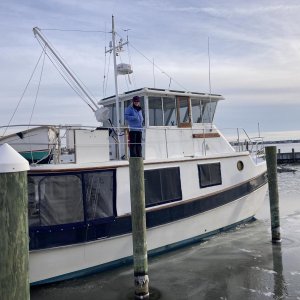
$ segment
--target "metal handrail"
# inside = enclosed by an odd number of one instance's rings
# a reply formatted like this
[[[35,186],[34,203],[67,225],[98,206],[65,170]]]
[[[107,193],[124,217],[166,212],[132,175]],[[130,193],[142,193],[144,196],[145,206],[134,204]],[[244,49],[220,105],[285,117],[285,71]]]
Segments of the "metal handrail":
[[[237,128],[237,141],[232,145],[237,146],[236,151],[241,152],[239,151],[244,151],[244,144],[247,152],[248,151],[250,152],[249,153],[255,156],[256,162],[259,158],[263,158],[265,157],[264,150],[264,141],[263,137],[260,136],[256,137],[250,137],[244,128]],[[242,143],[240,140],[240,135],[241,137],[240,131],[242,131],[246,138]]]
[[[23,132],[29,131],[34,128],[43,126],[44,127],[51,127],[58,130],[58,134],[56,140],[51,143],[47,143],[45,144],[56,150],[53,154],[57,156],[57,152],[61,152],[61,154],[70,154],[74,153],[75,149],[78,144],[72,143],[68,146],[67,139],[67,130],[85,129],[93,131],[99,129],[108,130],[110,134],[110,139],[109,143],[111,147],[118,145],[122,146],[126,157],[128,156],[128,126],[116,127],[110,126],[106,127],[88,126],[83,126],[79,124],[58,125],[42,124],[36,124],[32,125],[28,129],[28,124],[26,125],[11,125],[12,128],[23,127],[27,128]],[[237,152],[244,151],[245,149],[256,156],[256,158],[264,156],[264,145],[262,137],[251,138],[243,128],[236,128],[237,139],[234,145]],[[196,150],[204,156],[207,156],[207,149],[206,145],[207,143],[206,134],[217,133],[222,134],[216,127],[188,128],[181,128],[166,126],[154,127],[142,128],[145,130],[164,130],[165,140],[160,142],[165,143],[166,150],[170,146],[170,142],[167,141],[166,134],[168,130],[190,131],[197,134],[202,134],[200,149]],[[23,141],[23,145],[29,144],[34,145],[34,143]],[[241,142],[241,138],[242,134],[246,137],[245,141]],[[124,135],[124,138],[120,139],[121,138],[116,139],[117,134],[119,137]],[[145,139],[143,139],[141,144],[145,145]],[[98,145],[103,143],[99,140]],[[20,131],[15,131],[14,134],[18,133]],[[36,143],[41,145],[44,143]],[[84,144],[79,146],[84,147]],[[0,126],[1,128],[6,126]],[[1,145],[1,138],[0,143]]]

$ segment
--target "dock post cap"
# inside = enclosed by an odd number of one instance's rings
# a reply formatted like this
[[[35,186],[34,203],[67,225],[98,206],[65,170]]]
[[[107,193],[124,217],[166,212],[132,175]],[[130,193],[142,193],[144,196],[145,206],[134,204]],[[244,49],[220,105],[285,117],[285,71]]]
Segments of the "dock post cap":
[[[9,173],[25,171],[30,170],[28,161],[9,145],[10,144],[4,143],[6,144],[0,145],[0,173]]]

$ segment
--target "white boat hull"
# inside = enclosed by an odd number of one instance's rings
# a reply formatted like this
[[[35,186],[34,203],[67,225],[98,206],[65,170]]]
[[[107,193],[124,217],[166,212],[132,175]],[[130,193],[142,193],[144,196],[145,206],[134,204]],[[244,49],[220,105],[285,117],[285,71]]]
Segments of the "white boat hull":
[[[91,273],[95,270],[105,269],[129,260],[132,255],[132,238],[131,234],[123,235],[91,242],[48,249],[30,251],[30,281],[32,284],[55,281],[62,279],[73,278],[85,274]],[[163,252],[170,249],[199,240],[204,237],[217,232],[221,229],[229,227],[248,220],[255,215],[262,204],[267,187],[266,184],[249,194],[232,202],[208,211],[183,219],[174,222],[147,229],[147,241],[149,253]]]

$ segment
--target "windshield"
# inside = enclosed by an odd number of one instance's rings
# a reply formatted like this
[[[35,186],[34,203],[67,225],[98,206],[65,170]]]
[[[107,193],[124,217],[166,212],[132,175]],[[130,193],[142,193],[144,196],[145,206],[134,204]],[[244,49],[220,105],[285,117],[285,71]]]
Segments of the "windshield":
[[[191,99],[192,109],[192,115],[193,123],[211,123],[213,120],[216,108],[217,102],[215,101],[208,102],[206,99],[205,101],[198,99]]]

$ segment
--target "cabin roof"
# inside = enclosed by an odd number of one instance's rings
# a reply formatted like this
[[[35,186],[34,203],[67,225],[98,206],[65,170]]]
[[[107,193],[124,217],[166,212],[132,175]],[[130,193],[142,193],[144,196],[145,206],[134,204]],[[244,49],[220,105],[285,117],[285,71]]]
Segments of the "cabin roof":
[[[209,101],[214,101],[225,100],[225,99],[222,95],[196,92],[173,90],[166,89],[152,88],[145,87],[143,88],[137,89],[125,92],[124,93],[119,95],[119,101],[126,101],[132,99],[132,97],[136,95],[143,96],[184,96],[188,97],[197,98]],[[114,95],[112,96],[101,99],[98,103],[99,104],[108,104],[115,101],[116,96]]]

